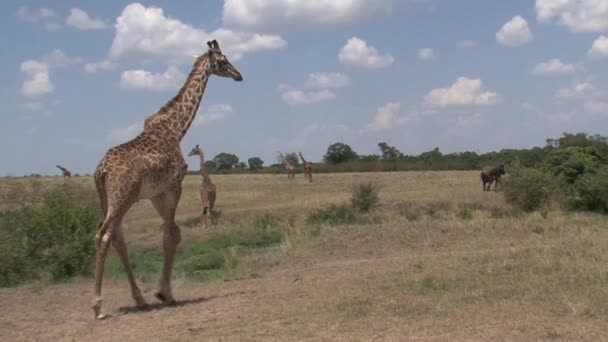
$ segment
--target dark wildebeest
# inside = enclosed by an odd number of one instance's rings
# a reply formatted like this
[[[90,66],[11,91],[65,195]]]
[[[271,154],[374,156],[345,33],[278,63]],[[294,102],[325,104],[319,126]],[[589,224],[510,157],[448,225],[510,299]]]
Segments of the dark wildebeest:
[[[491,186],[494,181],[495,184],[494,190],[499,182],[501,176],[505,174],[505,169],[503,164],[495,166],[487,166],[482,169],[481,174],[481,178],[483,185],[483,191],[490,191]],[[487,183],[487,188],[486,186]]]

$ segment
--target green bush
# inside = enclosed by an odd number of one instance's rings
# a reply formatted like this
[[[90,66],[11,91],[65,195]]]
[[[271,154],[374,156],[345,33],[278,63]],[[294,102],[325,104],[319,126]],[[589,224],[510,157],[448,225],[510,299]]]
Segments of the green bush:
[[[345,204],[337,205],[334,204],[324,209],[319,209],[312,212],[308,215],[307,220],[307,224],[318,224],[327,223],[331,225],[352,224],[357,222],[358,218],[357,214],[353,208]]]
[[[569,202],[573,208],[608,213],[608,167],[603,167],[595,173],[584,175],[574,184],[572,193],[568,197]]]
[[[0,278],[4,279],[3,285],[9,285],[14,284],[29,277],[42,276],[48,275],[53,280],[63,279],[79,275],[87,275],[91,273],[95,253],[94,240],[94,235],[99,222],[98,208],[92,208],[84,198],[90,196],[80,193],[79,189],[69,188],[50,190],[37,199],[10,214],[3,214],[1,228],[3,239],[8,239],[13,247],[0,249],[0,258],[3,262]],[[26,267],[29,271],[14,271]]]
[[[550,153],[546,158],[543,163],[542,169],[550,174],[558,177],[567,185],[573,184],[581,177],[587,174],[595,172],[599,167],[600,161],[596,155],[594,149],[586,147],[569,147],[557,150]]]
[[[378,206],[379,200],[379,186],[371,182],[363,182],[354,187],[353,192],[351,198],[351,204],[353,208],[361,212],[368,212]]]
[[[505,178],[503,185],[504,189],[503,193],[507,202],[508,203],[524,211],[531,212],[531,211],[540,210],[544,211],[548,209],[556,190],[554,181],[551,175],[535,169],[516,169],[511,171],[509,176]]]

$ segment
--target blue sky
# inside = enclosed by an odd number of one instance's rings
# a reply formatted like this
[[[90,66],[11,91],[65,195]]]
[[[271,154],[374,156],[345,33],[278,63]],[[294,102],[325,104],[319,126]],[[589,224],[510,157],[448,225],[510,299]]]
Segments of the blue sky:
[[[201,143],[210,158],[221,152],[235,153],[243,161],[257,155],[268,163],[275,162],[277,152],[302,152],[309,160],[320,161],[329,144],[339,141],[350,144],[359,154],[376,153],[378,142],[385,141],[410,155],[439,147],[444,153],[468,150],[485,151],[542,145],[545,138],[559,136],[563,131],[608,134],[608,0],[514,0],[508,1],[452,0],[290,0],[218,0],[214,1],[77,2],[73,1],[4,1],[0,4],[3,47],[0,86],[0,174],[58,173],[54,166],[59,163],[78,173],[91,173],[107,149],[140,133],[143,120],[174,96],[189,71],[194,55],[205,51],[205,41],[214,37],[245,78],[243,83],[217,78],[211,78],[195,123],[182,142],[183,151]],[[199,166],[197,160],[189,160],[193,169]]]

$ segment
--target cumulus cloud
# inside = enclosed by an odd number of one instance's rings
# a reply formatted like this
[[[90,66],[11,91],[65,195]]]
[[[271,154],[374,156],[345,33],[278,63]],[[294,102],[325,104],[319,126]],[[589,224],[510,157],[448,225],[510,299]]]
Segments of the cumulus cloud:
[[[196,127],[209,125],[214,122],[226,119],[229,116],[233,113],[233,109],[231,105],[227,104],[218,104],[214,105],[211,105],[202,115],[198,115],[192,124]]]
[[[72,58],[67,56],[62,50],[58,49],[53,49],[50,53],[42,57],[43,62],[47,64],[50,68],[60,68],[65,67],[76,64],[82,63],[82,58]]]
[[[84,66],[85,71],[88,73],[95,73],[101,71],[113,70],[116,66],[116,64],[106,59],[107,60],[102,60],[98,62],[86,63]]]
[[[406,116],[400,115],[400,103],[390,102],[378,108],[376,113],[374,117],[371,122],[366,125],[362,131],[365,132],[378,132],[387,130],[397,125],[403,124],[411,119]]]
[[[180,72],[178,68],[174,66],[169,66],[164,73],[155,73],[145,70],[127,70],[122,72],[120,79],[120,84],[123,89],[136,90],[159,91],[174,90],[180,87],[186,77],[186,75]]]
[[[418,49],[417,57],[422,61],[429,61],[435,58],[434,52],[433,49],[429,48],[423,48],[419,50]]]
[[[349,76],[341,73],[335,72],[318,72],[309,74],[308,80],[306,82],[306,86],[310,88],[337,88],[344,87],[350,85],[351,81]]]
[[[536,0],[535,7],[538,21],[545,23],[556,22],[574,32],[598,32],[608,30],[608,0]]]
[[[396,0],[350,0],[346,1],[324,0],[292,0],[288,1],[282,0],[261,0],[257,1],[239,0],[225,0],[223,8],[223,22],[225,26],[258,31],[275,32],[298,29],[312,29],[325,26],[333,26],[349,24],[370,18],[390,13]]]
[[[97,30],[107,28],[108,26],[107,22],[99,18],[91,18],[88,13],[81,9],[77,8],[71,8],[70,13],[66,20],[66,25],[81,30]]]
[[[472,79],[464,77],[459,77],[456,82],[449,87],[445,88],[440,88],[432,90],[425,96],[425,106],[432,108],[443,108],[463,106],[484,106],[496,104],[502,102],[502,97],[495,92],[488,91],[484,91],[483,82],[479,79]]]
[[[608,58],[608,37],[601,35],[594,42],[588,52],[588,56],[592,58],[593,59],[599,59]]]
[[[132,139],[138,135],[143,129],[143,122],[139,121],[131,124],[126,127],[122,128],[111,129],[106,135],[105,140],[110,143],[123,143]]]
[[[25,79],[21,88],[21,93],[28,97],[35,97],[54,92],[54,86],[50,79],[48,64],[33,60],[28,60],[21,63],[20,69],[25,75]]]
[[[457,44],[459,46],[457,47],[466,48],[470,48],[475,47],[477,46],[477,42],[469,40],[464,40],[466,41],[462,41]]]
[[[520,16],[518,14],[509,21],[502,26],[500,30],[496,34],[496,40],[502,45],[510,47],[515,47],[523,45],[529,42],[534,38],[526,20]]]
[[[21,20],[32,23],[37,24],[41,24],[48,30],[56,30],[62,26],[57,22],[58,18],[57,14],[52,9],[44,8],[34,9],[30,9],[22,5],[17,12],[17,17]]]
[[[589,95],[596,89],[594,85],[589,82],[578,82],[574,83],[571,87],[563,88],[558,89],[554,95],[554,99],[559,102],[562,102],[567,100],[578,99],[585,97]]]
[[[538,64],[532,69],[531,74],[538,76],[546,76],[563,75],[571,73],[575,71],[576,67],[572,64],[566,64],[562,63],[559,59],[554,58],[547,61]]]
[[[338,55],[338,58],[341,63],[347,66],[373,69],[378,68],[383,68],[389,66],[394,63],[394,57],[390,54],[381,54],[374,46],[368,46],[367,42],[355,36],[349,39],[346,44],[341,50]]]
[[[192,63],[192,55],[199,55],[207,50],[205,42],[213,39],[217,39],[224,53],[233,60],[237,60],[247,53],[263,50],[270,50],[284,47],[286,43],[280,36],[234,31],[223,28],[210,32],[187,25],[176,19],[166,16],[162,8],[151,6],[147,7],[137,2],[126,6],[115,22],[116,33],[109,54],[110,60],[134,58],[142,60],[158,60],[171,64]]]
[[[326,89],[306,91],[291,87],[292,86],[281,84],[283,85],[279,85],[279,91],[281,95],[282,100],[286,103],[290,105],[295,105],[312,104],[335,99],[336,98],[336,94],[330,90]]]

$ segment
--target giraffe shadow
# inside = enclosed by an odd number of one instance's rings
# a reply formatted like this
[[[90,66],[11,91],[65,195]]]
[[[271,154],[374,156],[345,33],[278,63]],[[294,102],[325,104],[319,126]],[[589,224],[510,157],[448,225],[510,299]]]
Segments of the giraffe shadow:
[[[120,316],[132,314],[139,314],[166,309],[178,308],[180,307],[204,303],[212,300],[235,296],[251,294],[255,293],[257,291],[238,291],[221,295],[209,296],[204,296],[193,298],[188,299],[178,300],[172,303],[155,303],[149,304],[144,307],[128,306],[123,306],[118,309],[118,315]]]

